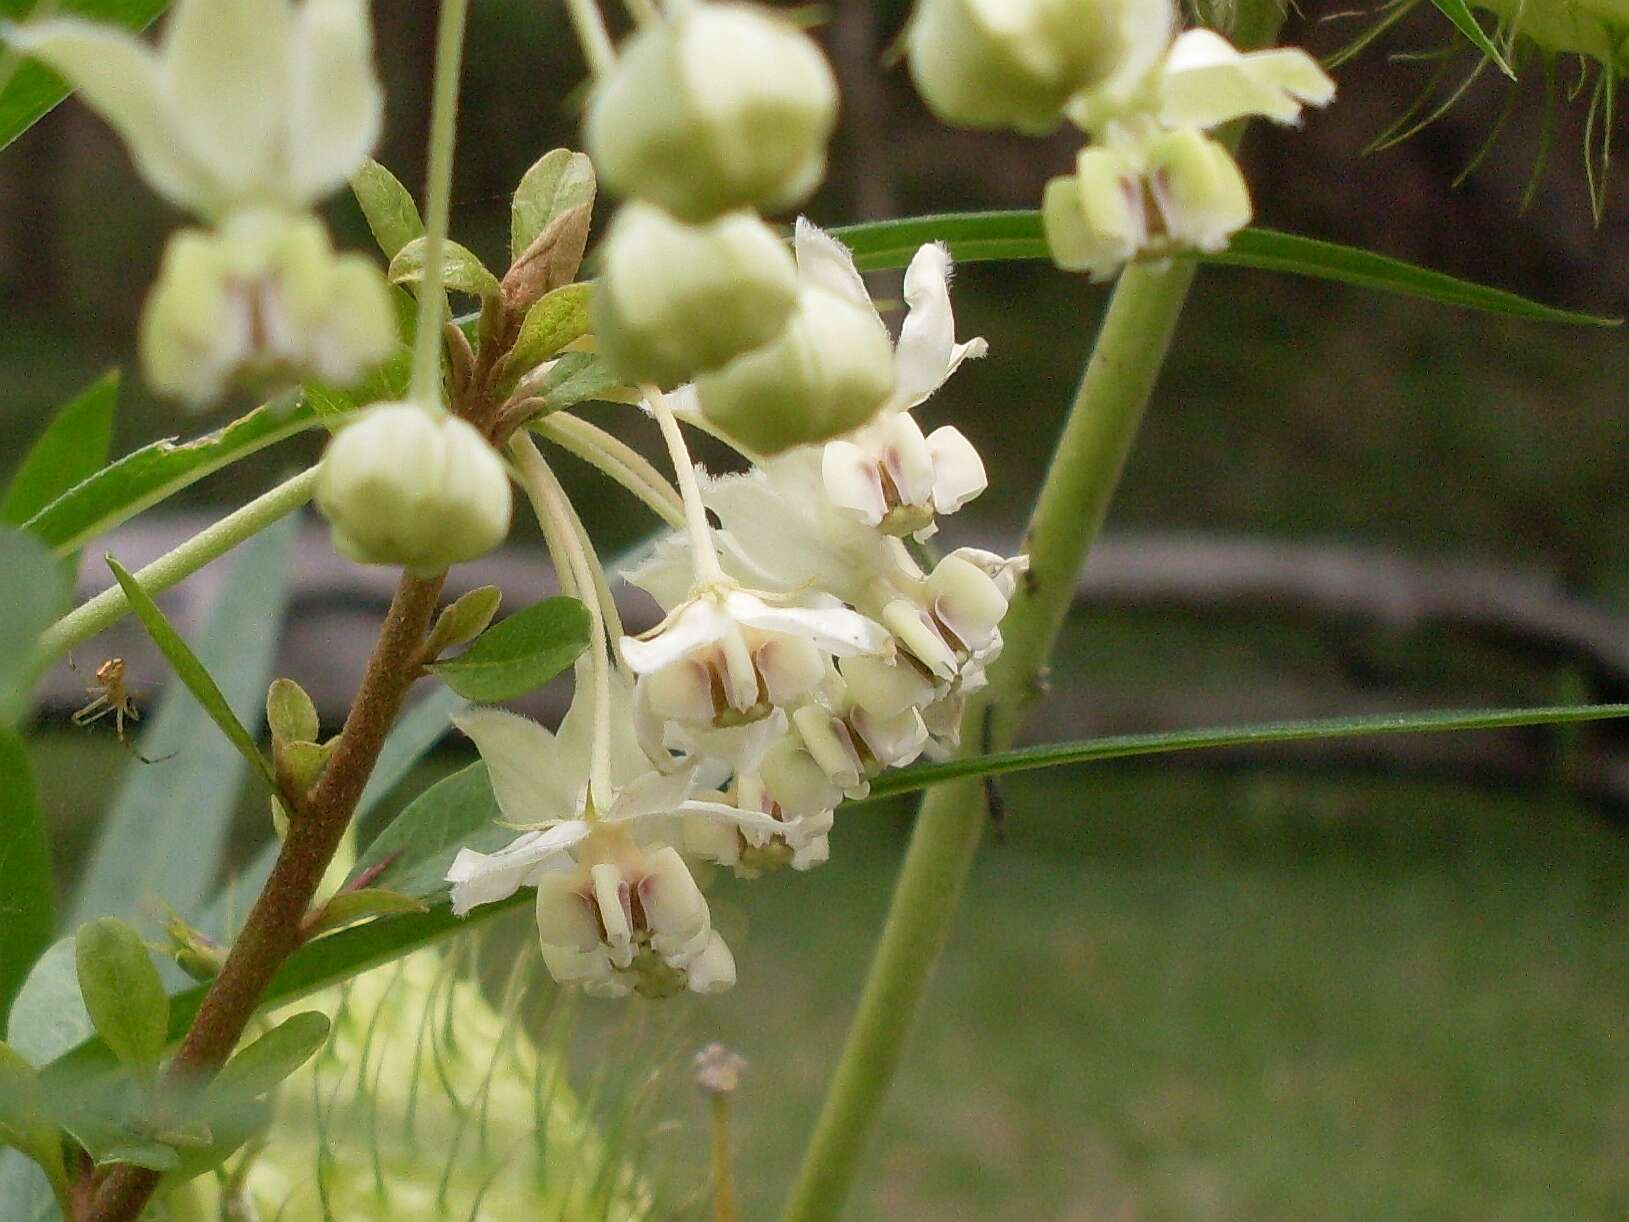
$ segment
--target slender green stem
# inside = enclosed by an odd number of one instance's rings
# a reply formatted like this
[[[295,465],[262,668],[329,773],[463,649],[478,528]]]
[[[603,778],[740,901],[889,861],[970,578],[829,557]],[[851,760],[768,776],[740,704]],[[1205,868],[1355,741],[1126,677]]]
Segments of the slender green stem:
[[[135,577],[150,594],[164,591],[308,502],[314,493],[318,470],[314,467],[282,483],[192,537],[168,553],[136,572]],[[130,607],[123,590],[116,583],[60,619],[43,634],[36,648],[41,662],[53,661],[80,643],[102,631],[130,612]]]
[[[445,305],[443,256],[449,227],[452,168],[455,144],[459,85],[469,0],[442,0],[437,32],[436,63],[433,86],[427,176],[425,262],[418,295],[418,317],[412,372],[412,393],[415,400],[433,410],[441,411],[441,361],[442,317]]]
[[[717,553],[692,459],[676,418],[664,394],[654,384],[641,387],[659,425],[674,468],[675,479],[681,494],[697,583],[704,585],[723,583],[726,579]]]
[[[683,502],[677,491],[650,462],[624,442],[587,421],[564,411],[536,420],[530,427],[539,434],[600,471],[631,493],[674,530],[685,530]]]
[[[615,67],[616,52],[596,0],[566,0],[569,16],[592,75],[601,78]]]
[[[1043,679],[1045,666],[1067,612],[1078,574],[1102,525],[1195,274],[1193,262],[1177,262],[1161,272],[1133,265],[1120,278],[1031,517],[1024,545],[1031,565],[1002,625],[1007,647],[992,672],[990,689],[971,700],[961,726],[964,746],[981,745],[989,716],[988,750],[1009,746]],[[784,1217],[789,1222],[813,1222],[838,1217],[879,1117],[935,964],[942,951],[986,821],[983,787],[974,777],[930,789],[920,810],[869,976]],[[1241,0],[1234,33],[1248,47],[1271,39],[1283,17],[1276,0]],[[1226,134],[1235,143],[1241,128]]]

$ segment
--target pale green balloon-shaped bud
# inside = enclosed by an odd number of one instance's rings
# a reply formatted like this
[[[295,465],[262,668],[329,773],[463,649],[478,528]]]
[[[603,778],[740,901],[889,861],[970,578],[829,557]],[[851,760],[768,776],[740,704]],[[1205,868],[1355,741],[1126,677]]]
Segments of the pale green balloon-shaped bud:
[[[767,456],[798,445],[829,440],[864,425],[883,407],[894,387],[893,345],[873,308],[815,284],[805,284],[799,292],[796,306],[783,332],[774,340],[697,379],[697,388],[704,415],[754,452]]]
[[[509,529],[512,501],[508,477],[496,451],[471,424],[450,415],[435,417],[414,403],[398,402],[376,406],[332,439],[321,463],[316,496],[318,507],[330,521],[335,549],[358,563],[400,565],[416,575],[429,576],[486,553],[501,542]]]
[[[146,379],[156,391],[197,406],[215,402],[234,384],[258,389],[313,378],[345,386],[390,354],[397,345],[396,321],[385,280],[371,263],[360,256],[336,254],[321,222],[314,217],[255,211],[234,214],[219,231],[183,230],[172,238],[142,316],[140,345]]]
[[[837,88],[832,72],[815,44],[799,31],[760,8],[740,4],[695,3],[667,22],[646,25],[627,41],[618,64],[596,90],[585,123],[586,146],[603,181],[615,192],[652,201],[682,219],[700,222],[746,206],[775,210],[795,205],[810,194],[825,172],[826,147],[837,116]]]
[[[1115,78],[1131,61],[1144,62],[1146,46],[1168,40],[1174,22],[1169,0],[919,0],[907,36],[908,63],[917,88],[932,110],[947,123],[976,128],[1010,127],[1039,134],[1056,126],[1070,97]]]
[[[607,239],[602,270],[595,295],[595,329],[603,355],[630,381],[675,386],[772,340],[784,327],[797,297],[796,268],[789,250],[770,228],[749,211],[738,211],[701,225],[682,223],[654,205],[632,202],[619,211]]]

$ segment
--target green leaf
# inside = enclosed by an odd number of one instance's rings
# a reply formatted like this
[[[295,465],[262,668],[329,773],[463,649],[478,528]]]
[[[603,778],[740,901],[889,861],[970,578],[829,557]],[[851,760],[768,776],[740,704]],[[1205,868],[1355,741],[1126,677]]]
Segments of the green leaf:
[[[0,587],[5,591],[0,601],[0,728],[14,725],[28,710],[33,686],[40,664],[34,644],[64,606],[68,595],[68,578],[61,565],[34,536],[17,529],[0,526]]]
[[[170,439],[148,445],[107,466],[39,510],[23,525],[60,556],[73,552],[90,539],[114,527],[212,473],[280,441],[316,426],[323,419],[311,403],[281,401],[261,406],[221,429],[185,444]]]
[[[20,526],[56,498],[97,472],[105,462],[111,446],[113,423],[120,378],[115,369],[56,411],[46,428],[23,459],[0,503],[0,525]]]
[[[591,328],[590,305],[593,288],[591,281],[565,285],[548,293],[532,305],[527,312],[515,341],[504,361],[504,382],[512,386],[514,380],[587,333]]]
[[[443,247],[443,262],[444,282],[447,288],[482,298],[496,298],[501,292],[498,280],[468,248],[449,240]],[[423,278],[426,242],[422,237],[408,243],[391,260],[388,275],[393,284],[417,283]]]
[[[1467,711],[1448,710],[1267,723],[1257,725],[1129,735],[1034,747],[977,757],[915,766],[879,775],[871,784],[871,794],[878,797],[917,790],[962,777],[989,776],[1062,765],[1202,749],[1263,745],[1344,737],[1477,730],[1576,723],[1629,717],[1629,703]]]
[[[1454,24],[1467,39],[1480,50],[1512,81],[1516,80],[1516,74],[1504,55],[1492,41],[1472,14],[1466,0],[1431,0],[1435,7]]]
[[[436,663],[429,668],[456,692],[469,699],[488,702],[506,700],[539,687],[567,667],[588,645],[592,625],[586,608],[576,599],[557,597],[543,601],[506,618],[480,636],[466,652],[453,659]]]
[[[259,771],[274,795],[280,789],[275,770],[260,750],[254,738],[239,720],[213,677],[135,578],[109,554],[105,560],[124,592],[134,613],[170,664],[176,674],[244,759]]]
[[[60,78],[36,62],[24,61],[0,91],[0,150],[8,145],[64,99],[71,91]],[[61,6],[63,12],[137,31],[146,28],[167,6],[170,0],[74,0]],[[25,15],[30,5],[7,3],[5,15],[17,19]],[[10,53],[7,49],[0,64],[9,62]]]
[[[94,1035],[94,1030],[80,993],[75,960],[75,940],[65,936],[52,944],[33,966],[13,1003],[6,1030],[6,1040],[16,1052],[35,1065],[44,1065]]]
[[[535,386],[526,386],[525,397],[541,399],[542,405],[535,415],[542,416],[589,401],[634,402],[638,400],[624,381],[597,352],[567,352],[555,360]]]
[[[32,967],[50,946],[54,929],[54,902],[50,847],[24,744],[16,732],[0,729],[0,898],[4,932],[0,939],[0,1030],[4,1029],[12,1004]]]
[[[513,840],[515,832],[497,822],[501,817],[484,764],[474,763],[437,783],[414,800],[371,843],[351,873],[352,880],[371,873],[374,884],[420,900],[442,899],[447,894],[446,872],[460,848],[470,847],[478,851],[492,851]]]
[[[0,1141],[20,1139],[33,1128],[41,1113],[41,1102],[38,1076],[33,1067],[8,1045],[0,1041]]]
[[[152,911],[156,900],[164,899],[191,922],[214,892],[245,770],[241,755],[218,734],[211,720],[181,684],[172,684],[159,704],[151,727],[142,737],[138,748],[149,758],[174,757],[150,768],[133,761],[121,792],[102,824],[74,908],[74,924],[107,914],[133,918]],[[263,532],[238,550],[222,580],[221,592],[196,640],[197,656],[217,680],[238,718],[258,732],[288,594],[289,566],[298,523],[292,518]]]
[[[293,1015],[237,1052],[221,1071],[211,1089],[213,1093],[235,1101],[268,1093],[292,1074],[322,1047],[328,1036],[330,1023],[326,1015],[311,1011]]]
[[[167,1043],[169,1004],[161,978],[145,943],[133,928],[114,918],[104,918],[83,925],[76,934],[75,951],[79,989],[95,1030],[123,1065],[136,1071],[155,1070]]]
[[[351,180],[352,191],[363,212],[370,229],[387,260],[393,260],[404,247],[424,236],[425,228],[412,196],[398,179],[377,161],[368,159]]]
[[[1553,308],[1503,290],[1480,285],[1368,251],[1266,229],[1250,228],[1235,236],[1228,250],[1196,256],[1207,263],[1293,273],[1408,296],[1433,302],[1551,323],[1597,326],[1617,326],[1622,320]],[[944,241],[955,258],[965,262],[1050,258],[1037,211],[1005,211],[936,215],[843,227],[832,231],[855,252],[857,266],[863,271],[905,267],[923,242]]]
[[[86,1147],[97,1167],[126,1164],[161,1172],[171,1171],[180,1165],[180,1157],[174,1148],[157,1140],[144,1138],[132,1134],[122,1133],[100,1141],[81,1131],[75,1134]]]
[[[497,613],[502,601],[502,590],[496,586],[483,586],[463,594],[438,615],[424,646],[425,655],[432,658],[437,657],[446,649],[467,643],[486,630]]]
[[[511,258],[519,260],[553,218],[577,207],[593,204],[597,188],[592,164],[586,155],[565,149],[555,149],[544,155],[523,176],[512,199],[511,234]]]
[[[309,694],[294,680],[287,678],[277,678],[268,689],[266,703],[266,723],[275,740],[289,742],[313,742],[319,737],[320,725],[317,709]]]
[[[376,917],[428,911],[427,906],[419,900],[389,889],[369,887],[353,891],[344,891],[336,895],[323,907],[320,917],[307,931],[307,937],[318,937]]]

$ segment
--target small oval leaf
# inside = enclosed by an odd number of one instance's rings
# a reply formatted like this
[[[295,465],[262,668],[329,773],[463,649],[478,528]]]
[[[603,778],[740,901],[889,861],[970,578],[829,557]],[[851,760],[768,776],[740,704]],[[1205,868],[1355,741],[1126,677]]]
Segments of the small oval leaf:
[[[274,739],[280,742],[315,741],[320,734],[320,722],[314,702],[306,691],[294,680],[287,678],[278,678],[269,686],[266,705],[267,725]]]
[[[482,298],[497,298],[500,294],[499,281],[468,248],[449,240],[443,246],[443,277],[446,288]],[[394,284],[416,283],[423,279],[426,243],[422,237],[408,243],[392,258],[389,269],[389,279]]]
[[[597,188],[595,174],[590,159],[584,154],[565,149],[555,149],[544,155],[523,175],[512,200],[511,235],[511,258],[518,260],[556,216],[575,208],[594,204]]]
[[[501,604],[502,592],[498,586],[483,586],[462,595],[440,613],[425,643],[425,657],[436,658],[447,649],[471,641],[489,627]]]
[[[393,259],[405,246],[424,235],[424,225],[412,196],[398,179],[387,169],[376,161],[369,158],[350,180],[352,191],[379,246],[387,259]]]
[[[326,1041],[330,1027],[328,1018],[317,1011],[308,1011],[292,1016],[238,1051],[221,1071],[211,1088],[212,1094],[232,1104],[269,1092],[306,1062]]]
[[[591,281],[564,285],[546,294],[528,309],[514,344],[505,359],[501,384],[509,385],[530,370],[588,332],[591,326],[590,308],[593,289]]]
[[[149,1071],[157,1067],[168,1037],[169,1002],[148,948],[132,927],[114,918],[103,918],[82,926],[76,935],[75,956],[79,986],[86,1008],[97,1032],[122,1063],[133,1069]]]
[[[572,663],[588,644],[592,625],[586,608],[576,599],[557,597],[538,603],[503,620],[478,638],[466,652],[456,658],[434,664],[429,668],[457,693],[471,700],[501,702],[539,687]]]

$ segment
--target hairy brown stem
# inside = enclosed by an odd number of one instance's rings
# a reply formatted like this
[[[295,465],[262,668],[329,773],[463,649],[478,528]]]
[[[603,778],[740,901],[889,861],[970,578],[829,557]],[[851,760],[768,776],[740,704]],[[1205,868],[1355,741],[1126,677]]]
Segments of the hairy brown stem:
[[[168,1082],[198,1086],[211,1079],[234,1049],[277,970],[302,941],[304,918],[341,839],[418,669],[414,663],[431,623],[445,576],[424,579],[405,576],[399,584],[333,756],[323,774],[290,822],[289,832],[276,863],[167,1072]],[[157,1184],[157,1172],[125,1164],[107,1175],[84,1218],[89,1222],[129,1222],[137,1217]]]

